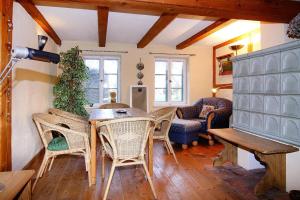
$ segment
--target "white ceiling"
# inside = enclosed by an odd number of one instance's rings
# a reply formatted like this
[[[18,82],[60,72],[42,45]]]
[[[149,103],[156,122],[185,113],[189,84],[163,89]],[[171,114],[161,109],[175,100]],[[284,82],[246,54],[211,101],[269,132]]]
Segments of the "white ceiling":
[[[94,41],[98,41],[98,34],[97,11],[92,10],[65,8],[38,6],[38,8],[62,40]],[[144,35],[159,17],[158,16],[142,15],[122,13],[110,12],[108,21],[107,42],[128,43],[136,44]],[[212,18],[198,17],[194,19],[177,18],[168,25],[150,44],[160,44],[174,46],[188,38],[214,22]],[[194,45],[214,45],[222,42],[259,27],[259,22],[244,21],[238,20],[238,21],[213,34]]]

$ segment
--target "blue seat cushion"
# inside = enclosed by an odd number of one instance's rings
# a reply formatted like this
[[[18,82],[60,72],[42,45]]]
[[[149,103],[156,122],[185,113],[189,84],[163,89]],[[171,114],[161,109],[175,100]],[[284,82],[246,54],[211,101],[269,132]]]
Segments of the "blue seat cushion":
[[[171,126],[169,134],[170,138],[171,141],[183,144],[188,144],[192,142],[193,141],[197,141],[198,139],[198,134],[201,133],[206,133],[207,131],[207,127],[206,120],[198,119],[186,119],[188,120],[182,119],[174,119]]]
[[[172,132],[178,132],[183,133],[181,132],[187,133],[198,132],[206,132],[206,126],[207,128],[206,120],[200,119],[174,119],[172,123],[171,128]]]
[[[67,142],[65,138],[66,137],[55,137],[57,138],[53,138],[49,143],[47,149],[51,151],[61,151],[69,149]]]

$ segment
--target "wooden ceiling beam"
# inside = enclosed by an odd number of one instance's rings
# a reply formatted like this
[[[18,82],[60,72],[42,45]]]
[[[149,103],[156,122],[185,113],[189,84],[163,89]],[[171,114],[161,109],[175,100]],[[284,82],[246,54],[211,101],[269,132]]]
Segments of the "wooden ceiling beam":
[[[176,44],[176,49],[183,49],[193,44],[210,35],[226,26],[233,21],[233,20],[221,18],[213,23],[194,35],[177,45]]]
[[[105,47],[106,43],[107,30],[108,22],[109,8],[105,7],[98,7],[97,11],[98,15],[98,31],[99,43],[99,47]]]
[[[176,18],[177,14],[175,14],[163,13],[159,18],[149,30],[138,43],[137,46],[137,48],[143,48],[147,45],[169,24]]]
[[[252,20],[285,23],[289,22],[290,20],[300,12],[300,2],[288,0],[218,0],[214,1],[210,0],[155,0],[75,0],[33,0],[35,4],[42,5],[64,7],[70,7],[91,9],[95,9],[99,6],[109,7],[110,11],[147,14],[159,15],[162,13],[177,13],[185,15],[207,16],[219,18]]]
[[[27,12],[41,27],[54,41],[57,45],[61,45],[61,40],[54,30],[47,21],[44,17],[31,0],[17,0]]]

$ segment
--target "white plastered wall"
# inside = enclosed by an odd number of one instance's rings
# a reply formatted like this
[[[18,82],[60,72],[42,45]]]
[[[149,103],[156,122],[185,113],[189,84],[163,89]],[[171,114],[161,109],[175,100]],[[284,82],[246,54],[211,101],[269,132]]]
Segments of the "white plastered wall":
[[[48,108],[52,106],[53,97],[52,94],[52,87],[54,86],[49,83],[29,80],[25,80],[19,81],[15,80],[15,72],[17,68],[21,68],[56,76],[56,65],[43,62],[28,60],[21,60],[15,67],[13,74],[12,103],[12,166],[13,170],[18,170],[23,168],[40,150],[43,147],[39,136],[35,126],[32,120],[32,113],[46,112]],[[13,33],[13,45],[28,47],[37,48],[37,35],[39,34],[46,35],[26,11],[18,3],[14,3],[13,10],[13,22],[14,26]],[[57,46],[50,37],[45,48],[46,51],[55,52],[57,51]]]

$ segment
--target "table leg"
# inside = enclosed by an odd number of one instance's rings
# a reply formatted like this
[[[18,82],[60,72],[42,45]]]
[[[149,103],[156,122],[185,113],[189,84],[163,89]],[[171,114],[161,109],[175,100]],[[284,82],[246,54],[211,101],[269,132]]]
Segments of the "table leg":
[[[220,138],[216,137],[217,140],[224,145],[224,150],[220,153],[218,157],[214,159],[213,164],[213,166],[220,166],[224,163],[226,162],[230,162],[235,165],[237,164],[237,147],[234,145]]]
[[[265,193],[269,188],[275,187],[281,190],[281,191],[285,191],[286,189],[286,155],[284,154],[273,154],[267,155],[256,152],[255,153],[256,157],[257,155],[257,160],[261,162],[265,165],[266,171],[265,175],[262,178],[256,185],[255,188],[255,194],[258,195]]]
[[[153,131],[150,131],[148,141],[148,168],[150,176],[154,175],[153,174]]]
[[[93,121],[91,123],[91,178],[92,184],[96,184],[96,168],[97,164],[96,157],[96,123],[97,122]]]
[[[31,184],[31,180],[29,180],[29,181],[22,190],[18,197],[18,198],[15,199],[22,200],[31,200],[32,198],[32,193]]]

